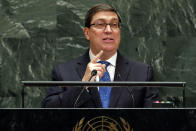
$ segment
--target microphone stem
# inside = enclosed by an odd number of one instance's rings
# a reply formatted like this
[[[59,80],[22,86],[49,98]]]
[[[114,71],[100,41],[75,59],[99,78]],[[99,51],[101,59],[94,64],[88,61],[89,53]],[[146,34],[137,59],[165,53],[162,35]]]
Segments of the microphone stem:
[[[92,79],[93,75],[92,74],[88,81],[90,81]]]
[[[76,99],[76,101],[74,103],[74,108],[77,108],[78,101],[80,97],[86,88],[87,87],[83,87],[81,91]],[[97,73],[97,71],[95,70],[93,70],[91,74],[91,76],[88,81],[90,81],[94,75],[95,76]],[[88,90],[87,89],[87,91],[88,91]]]

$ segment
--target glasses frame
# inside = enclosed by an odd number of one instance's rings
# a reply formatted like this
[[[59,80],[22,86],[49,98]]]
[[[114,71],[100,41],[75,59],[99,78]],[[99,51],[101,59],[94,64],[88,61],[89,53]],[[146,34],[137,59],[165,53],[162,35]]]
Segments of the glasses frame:
[[[105,30],[108,25],[109,25],[112,30],[120,29],[119,30],[121,29],[121,23],[118,23],[118,27],[116,28],[112,28],[111,25],[113,23],[104,23],[105,27],[102,29],[103,28],[98,28],[95,26],[96,29],[100,29]],[[96,23],[92,24],[91,25],[90,23],[89,28],[92,26],[96,25]]]

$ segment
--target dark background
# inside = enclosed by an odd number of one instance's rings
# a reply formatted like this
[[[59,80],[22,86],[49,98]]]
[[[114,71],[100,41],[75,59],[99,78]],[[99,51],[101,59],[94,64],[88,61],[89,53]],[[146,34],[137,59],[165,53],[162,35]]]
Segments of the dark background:
[[[69,60],[83,54],[89,45],[83,34],[84,17],[86,12],[92,5],[100,3],[107,3],[115,7],[121,14],[123,23],[122,28],[122,36],[120,48],[121,53],[133,59],[152,65],[155,71],[155,81],[183,81],[187,82],[186,89],[186,102],[188,107],[196,107],[196,57],[195,53],[196,47],[196,0],[56,0],[1,0],[0,3],[0,108],[16,108],[21,107],[21,80],[50,80],[52,67],[56,64]],[[39,87],[32,88],[28,87],[25,90],[25,106],[29,108],[35,108],[40,107],[41,101],[45,95],[45,88]],[[161,94],[164,99],[176,97],[177,101],[181,101],[181,90],[177,89],[161,88]]]

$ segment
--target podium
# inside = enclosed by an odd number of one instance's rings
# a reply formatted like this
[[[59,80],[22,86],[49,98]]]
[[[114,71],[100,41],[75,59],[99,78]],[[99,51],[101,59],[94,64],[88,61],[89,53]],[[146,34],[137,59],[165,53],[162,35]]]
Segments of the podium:
[[[182,90],[182,99],[184,109],[186,107],[185,96],[185,90],[186,82],[152,82],[128,81],[123,81],[105,82],[90,82],[72,81],[21,81],[22,85],[21,95],[22,99],[21,98],[22,104],[22,108],[26,107],[25,106],[25,96],[24,98],[25,91],[25,87],[35,87],[39,86],[44,87],[49,87],[62,86],[62,87],[66,86],[70,87],[71,86],[77,86],[82,87],[80,86],[86,87],[84,86],[93,87],[105,86],[114,87],[124,87],[129,88],[136,87],[140,88],[141,87],[148,87],[161,88],[165,87],[174,88],[181,88]]]
[[[18,109],[10,110],[6,110],[2,113],[2,117],[5,114],[9,114],[6,123],[10,123],[10,120],[19,119],[19,120],[13,123],[16,125],[21,125],[23,127],[19,129],[28,130],[30,126],[33,130],[55,130],[78,131],[102,131],[106,130],[125,131],[141,131],[164,130],[171,131],[175,130],[182,131],[191,131],[196,129],[195,122],[196,111],[193,109],[184,109],[186,110],[178,109],[146,109],[140,108],[122,109],[78,109],[80,108],[72,109],[65,109],[23,109],[18,111]],[[41,87],[46,88],[46,87],[67,86],[71,87],[74,86],[89,86],[95,88],[98,86],[107,86],[127,88],[133,88],[147,87],[162,88],[169,87],[169,89],[179,88],[182,92],[183,102],[183,108],[186,105],[185,100],[185,88],[186,82],[131,82],[127,81],[113,82],[92,82],[70,81],[21,81],[22,87],[21,93],[22,99],[22,108],[26,107],[25,106],[25,88],[28,87],[36,89],[37,87]],[[42,126],[45,124],[47,126]]]

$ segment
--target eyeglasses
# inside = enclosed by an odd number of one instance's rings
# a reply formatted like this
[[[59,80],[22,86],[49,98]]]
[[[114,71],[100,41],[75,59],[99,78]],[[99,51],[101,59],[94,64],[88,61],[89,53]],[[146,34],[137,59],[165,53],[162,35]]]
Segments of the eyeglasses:
[[[112,30],[116,30],[119,29],[120,26],[118,22],[108,23],[106,23],[102,21],[98,21],[98,22],[93,23],[95,24],[90,24],[90,26],[94,26],[95,28],[104,30],[105,29],[108,24]]]

